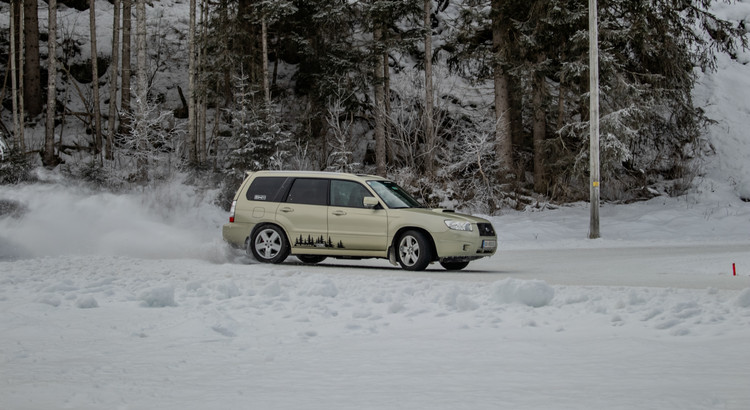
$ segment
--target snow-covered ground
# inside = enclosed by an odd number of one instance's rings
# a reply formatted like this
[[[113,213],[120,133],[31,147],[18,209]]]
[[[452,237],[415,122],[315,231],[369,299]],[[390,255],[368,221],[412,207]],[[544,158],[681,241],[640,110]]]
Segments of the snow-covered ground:
[[[500,236],[500,251],[494,257],[472,263],[463,273],[448,273],[436,267],[422,273],[406,273],[382,261],[327,261],[319,266],[303,266],[292,257],[282,265],[260,265],[222,244],[219,227],[228,216],[211,204],[213,192],[201,192],[175,181],[157,188],[115,195],[87,190],[45,174],[46,182],[28,186],[0,186],[0,409],[358,409],[749,409],[750,397],[750,204],[740,200],[750,183],[747,97],[750,57],[743,51],[736,60],[720,57],[718,73],[703,76],[695,96],[717,122],[707,135],[717,154],[708,158],[694,187],[686,196],[602,207],[602,240],[588,241],[588,205],[578,204],[541,212],[508,212],[492,219]],[[748,1],[716,5],[722,16],[739,22],[749,20]]]
[[[493,220],[500,233],[501,251],[492,258],[473,263],[464,273],[448,273],[437,268],[409,275],[384,261],[332,262],[313,267],[300,265],[294,257],[279,266],[259,265],[222,245],[218,227],[227,215],[208,204],[208,196],[176,183],[153,191],[117,195],[98,193],[56,182],[22,187],[0,187],[0,198],[27,206],[0,221],[0,409],[156,409],[254,408],[261,409],[602,409],[750,409],[750,207],[727,191],[602,208],[602,240],[585,240],[589,214],[585,204],[534,213],[508,213]]]

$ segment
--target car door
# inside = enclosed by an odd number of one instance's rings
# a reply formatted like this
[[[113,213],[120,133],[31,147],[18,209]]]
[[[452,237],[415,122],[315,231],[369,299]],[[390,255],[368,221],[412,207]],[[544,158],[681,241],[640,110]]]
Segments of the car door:
[[[384,251],[387,247],[387,211],[381,207],[369,208],[364,205],[364,198],[368,196],[374,196],[365,186],[355,181],[332,179],[330,185],[330,197],[328,211],[328,235],[337,249],[345,249],[355,251]]]
[[[297,178],[292,183],[288,193],[276,212],[276,220],[287,232],[291,246],[294,250],[307,249],[333,248],[333,244],[327,234],[327,221],[328,217],[327,208],[329,180],[325,179],[313,178]]]

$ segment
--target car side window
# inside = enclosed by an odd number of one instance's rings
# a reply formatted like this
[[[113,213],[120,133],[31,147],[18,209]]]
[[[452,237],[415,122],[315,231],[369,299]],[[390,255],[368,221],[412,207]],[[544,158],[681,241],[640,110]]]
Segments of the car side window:
[[[254,179],[247,191],[246,198],[251,201],[279,202],[288,185],[288,177],[259,177]]]
[[[294,180],[286,200],[287,203],[292,203],[316,205],[326,205],[328,197],[328,185],[329,181],[325,179],[298,178]]]
[[[373,196],[366,188],[357,182],[341,180],[331,180],[330,201],[331,206],[349,207],[358,208],[365,208],[363,201],[364,197],[369,196]]]

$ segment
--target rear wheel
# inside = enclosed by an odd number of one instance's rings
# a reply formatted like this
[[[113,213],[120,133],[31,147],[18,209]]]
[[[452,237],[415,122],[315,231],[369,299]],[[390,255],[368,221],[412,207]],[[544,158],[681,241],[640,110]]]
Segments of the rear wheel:
[[[429,239],[422,233],[418,231],[410,230],[402,234],[398,241],[397,254],[398,261],[402,268],[406,270],[419,271],[426,269],[432,259],[432,254]]]
[[[297,258],[302,262],[306,264],[316,264],[321,262],[326,259],[326,256],[316,255],[296,255]]]
[[[461,270],[465,268],[469,263],[468,261],[460,262],[450,262],[446,261],[446,262],[441,261],[440,263],[445,269],[450,271],[457,270]]]
[[[251,239],[248,243],[248,247],[253,256],[260,262],[277,264],[283,262],[289,254],[290,248],[288,241],[285,234],[282,229],[274,225],[264,225],[256,229],[252,234]]]

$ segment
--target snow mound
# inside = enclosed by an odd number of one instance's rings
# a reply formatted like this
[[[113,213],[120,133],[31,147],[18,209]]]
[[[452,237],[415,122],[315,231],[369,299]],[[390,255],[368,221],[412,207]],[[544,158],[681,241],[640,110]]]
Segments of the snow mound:
[[[80,308],[81,309],[85,309],[98,308],[99,306],[97,300],[92,296],[85,296],[78,298],[76,301],[76,307]]]
[[[495,301],[500,304],[511,304],[516,303],[532,307],[542,307],[548,305],[554,297],[555,292],[553,288],[543,281],[538,280],[524,281],[510,278],[501,281],[495,282],[492,287],[492,294]]]
[[[744,201],[746,202],[750,202],[750,181],[749,181],[740,185],[739,190],[738,188],[740,198]]]
[[[444,297],[444,301],[446,305],[450,308],[459,312],[473,311],[478,309],[480,306],[477,302],[472,299],[470,295],[468,295],[463,292],[457,287],[453,287]]]
[[[139,298],[142,302],[141,306],[146,307],[172,307],[177,306],[174,299],[175,289],[173,286],[166,286],[164,287],[159,287],[150,289],[142,293]]]
[[[748,288],[744,290],[736,297],[735,304],[739,307],[746,308],[750,308],[750,288]]]
[[[218,300],[230,299],[242,295],[238,287],[235,282],[231,280],[227,280],[214,284],[211,286],[214,290]]]
[[[321,275],[312,275],[307,281],[305,290],[299,292],[300,296],[317,296],[331,298],[335,298],[338,294],[338,289],[332,280]]]

